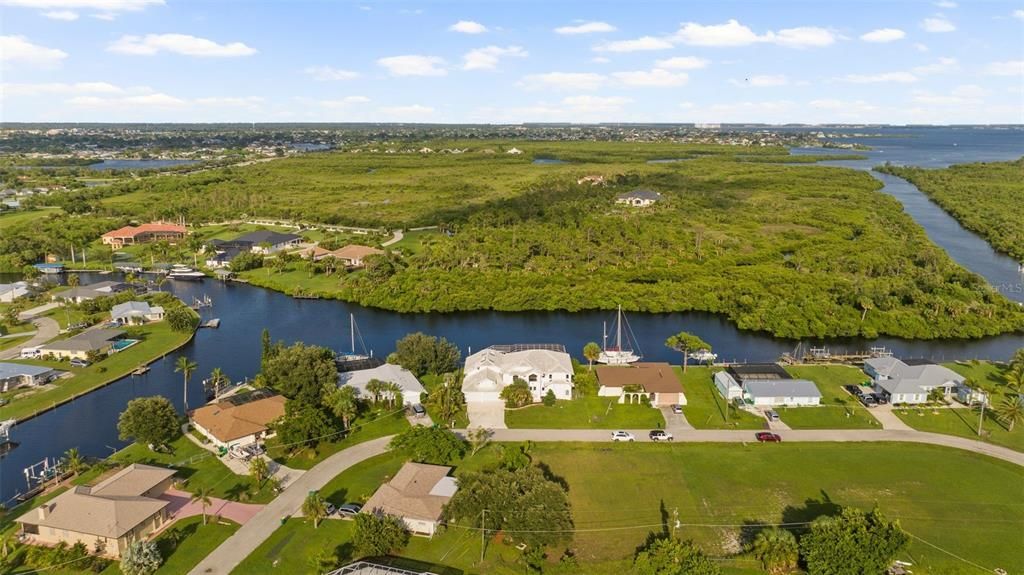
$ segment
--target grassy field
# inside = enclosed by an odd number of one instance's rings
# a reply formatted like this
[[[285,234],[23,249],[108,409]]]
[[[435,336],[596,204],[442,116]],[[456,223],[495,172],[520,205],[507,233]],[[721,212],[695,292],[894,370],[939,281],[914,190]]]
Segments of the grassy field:
[[[156,359],[187,342],[193,334],[189,332],[174,332],[164,321],[141,326],[142,339],[139,343],[86,368],[73,368],[66,362],[52,362],[32,360],[15,360],[19,363],[46,366],[73,373],[73,377],[56,381],[52,387],[41,391],[35,388],[21,388],[1,395],[11,400],[10,404],[0,408],[0,419],[16,418],[21,419],[73,397],[125,376],[140,365]]]
[[[673,367],[682,379],[687,400],[687,405],[683,407],[684,415],[690,424],[697,429],[763,429],[766,424],[764,419],[748,412],[730,407],[727,421],[725,411],[726,403],[713,385],[713,374],[721,368],[690,366],[683,375],[681,367]]]
[[[569,572],[608,575],[628,572],[631,555],[667,511],[678,509],[681,537],[694,539],[709,553],[724,559],[727,574],[752,573],[748,557],[734,554],[741,530],[735,524],[808,521],[841,505],[869,508],[875,505],[913,534],[987,568],[1002,567],[1012,573],[1024,570],[1024,557],[1015,551],[1024,519],[1024,469],[975,454],[923,445],[881,443],[877,444],[688,445],[535,444],[530,455],[568,483],[576,527],[580,531],[571,544],[580,559],[581,568]],[[344,560],[353,559],[351,521],[331,520],[314,529],[304,520],[290,519],[233,572],[251,574],[306,571],[306,558],[324,550]],[[483,564],[479,563],[480,534],[452,527],[431,540],[415,538],[401,556],[439,574],[519,574],[524,568],[514,549],[492,541]],[[359,464],[336,478],[320,492],[332,502],[361,501],[399,468],[403,460],[392,453]],[[979,571],[916,541],[904,555],[919,575],[973,575]],[[458,467],[456,473],[487,463],[486,450]],[[555,564],[544,572],[563,573]],[[814,461],[814,473],[807,473],[807,462]]]
[[[638,404],[629,405],[617,403],[618,398],[610,397],[583,397],[566,401],[557,401],[555,406],[549,407],[539,404],[519,409],[505,410],[505,422],[509,428],[572,429],[656,429],[665,427],[665,420],[660,410]]]
[[[153,575],[185,575],[206,556],[238,530],[239,526],[229,520],[222,519],[216,523],[202,524],[202,517],[198,516],[184,519],[176,523],[157,537],[156,542],[165,561]],[[102,573],[111,575],[121,575],[121,570],[115,565]]]
[[[59,208],[42,208],[34,210],[16,211],[12,213],[6,213],[0,216],[0,231],[12,226],[21,224],[43,218],[49,215],[60,213]]]
[[[785,368],[793,377],[811,380],[815,383],[822,395],[820,407],[777,408],[782,421],[794,429],[880,429],[881,425],[859,401],[843,389],[842,385],[859,384],[869,379],[863,372],[855,367],[837,365],[835,366],[798,366]]]
[[[275,437],[265,441],[268,451],[268,455],[281,464],[294,469],[309,469],[318,463],[337,452],[352,445],[380,437],[400,433],[410,426],[403,413],[384,415],[385,411],[376,410],[363,414],[352,422],[353,430],[338,441],[325,441],[318,444],[315,450],[305,449],[290,453],[279,446],[279,439]]]

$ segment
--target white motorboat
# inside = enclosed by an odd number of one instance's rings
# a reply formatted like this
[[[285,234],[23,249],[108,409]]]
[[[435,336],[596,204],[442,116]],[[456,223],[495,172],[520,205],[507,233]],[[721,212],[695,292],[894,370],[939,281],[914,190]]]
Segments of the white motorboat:
[[[167,277],[172,280],[199,281],[206,277],[204,273],[185,266],[176,265],[171,268]]]

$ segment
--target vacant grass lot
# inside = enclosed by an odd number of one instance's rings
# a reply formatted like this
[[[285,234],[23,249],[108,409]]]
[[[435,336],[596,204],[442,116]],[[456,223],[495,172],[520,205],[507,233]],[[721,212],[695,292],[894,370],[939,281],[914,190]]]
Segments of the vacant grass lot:
[[[141,364],[149,363],[188,341],[192,336],[191,332],[178,332],[171,330],[165,321],[140,326],[141,342],[86,368],[72,368],[67,361],[53,362],[30,360],[13,360],[19,363],[47,366],[72,373],[74,377],[56,380],[51,388],[41,391],[36,388],[21,388],[1,395],[12,402],[0,409],[0,419],[16,418],[20,419],[125,376]]]
[[[277,462],[294,469],[309,469],[333,454],[352,445],[381,437],[400,433],[408,428],[409,424],[403,413],[391,413],[391,409],[381,409],[362,414],[352,422],[352,431],[344,435],[339,434],[337,441],[325,441],[318,444],[315,449],[305,449],[289,452],[280,447],[280,441],[277,437],[271,438],[265,442],[269,455]]]
[[[0,232],[8,227],[46,217],[51,214],[62,213],[58,208],[42,208],[33,210],[17,211],[0,215]]]
[[[793,377],[811,380],[816,384],[822,395],[821,406],[814,407],[777,408],[783,422],[795,429],[880,429],[881,425],[859,401],[842,388],[843,385],[859,384],[868,379],[861,370],[850,366],[834,365],[836,366],[798,366],[785,368]]]
[[[210,522],[204,527],[201,516],[182,519],[157,537],[156,542],[165,561],[153,575],[185,575],[201,560],[235,532],[240,527],[229,520],[223,519],[216,523]],[[104,575],[119,575],[123,572],[115,564],[103,571]]]
[[[736,548],[740,530],[730,524],[808,521],[841,505],[869,508],[876,504],[912,534],[989,568],[1001,567],[1013,573],[1024,569],[1024,557],[1016,551],[1024,518],[1024,469],[971,453],[923,445],[879,443],[870,445],[852,444],[708,445],[682,444],[535,444],[530,452],[535,462],[543,462],[568,482],[576,527],[580,531],[571,545],[578,553],[580,569],[561,572],[555,564],[544,572],[610,575],[628,572],[633,551],[665,516],[678,508],[681,537],[695,539],[708,553],[725,558]],[[353,558],[351,521],[329,520],[316,530],[304,520],[291,519],[233,572],[241,574],[296,573],[308,570],[305,558],[325,550],[346,561]],[[511,575],[525,572],[514,549],[493,541],[483,564],[479,564],[480,540],[477,533],[452,527],[432,540],[417,538],[400,555],[439,574]],[[400,467],[403,460],[392,453],[361,463],[337,477],[320,492],[332,502],[361,501]],[[912,562],[918,575],[979,573],[974,568],[916,541],[902,559]],[[742,555],[723,562],[728,574],[756,573]],[[456,473],[493,461],[488,449],[458,466]]]
[[[727,404],[713,385],[713,374],[722,368],[695,367],[691,365],[683,375],[681,367],[673,367],[682,379],[688,404],[683,408],[685,416],[690,424],[697,429],[763,429],[766,423],[764,419],[748,412],[729,406],[728,416],[725,411]]]
[[[618,404],[618,398],[610,397],[583,397],[573,400],[557,401],[555,406],[548,407],[538,403],[525,408],[505,410],[505,420],[508,428],[566,429],[656,429],[665,427],[665,420],[659,409],[638,404]]]

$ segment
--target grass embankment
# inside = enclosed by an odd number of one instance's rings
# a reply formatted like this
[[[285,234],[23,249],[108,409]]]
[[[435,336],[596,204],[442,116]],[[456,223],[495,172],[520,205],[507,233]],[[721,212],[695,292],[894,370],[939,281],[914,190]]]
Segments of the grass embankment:
[[[40,209],[14,211],[10,213],[3,213],[0,217],[0,231],[3,231],[10,227],[30,222],[39,219],[44,218],[49,215],[59,213],[59,208],[38,208]]]
[[[822,395],[820,405],[815,407],[776,408],[781,420],[794,429],[881,429],[881,424],[871,414],[869,409],[865,407],[854,397],[841,387],[845,385],[858,385],[869,379],[860,369],[850,366],[835,365],[831,366],[822,366],[806,365],[785,368],[793,377],[813,381]]]
[[[682,380],[687,403],[682,409],[687,420],[695,429],[765,429],[765,419],[730,405],[726,414],[727,404],[714,386],[713,374],[721,369],[696,366],[689,366],[683,375],[681,367],[673,367]]]
[[[170,329],[166,322],[157,322],[140,326],[141,341],[130,347],[86,368],[73,368],[66,361],[13,360],[19,363],[45,366],[69,372],[74,376],[57,380],[45,388],[21,388],[1,395],[10,400],[10,404],[0,408],[0,419],[15,418],[21,420],[123,377],[139,366],[155,360],[188,342],[193,334],[189,332],[177,332]]]
[[[665,422],[664,417],[659,409],[638,404],[620,404],[617,397],[582,397],[573,400],[557,401],[555,405],[550,407],[540,404],[518,409],[506,409],[505,414],[505,422],[509,428],[566,429],[653,429],[664,428]]]
[[[1024,452],[1024,425],[1017,424],[1012,431],[1006,423],[1000,422],[994,410],[989,408],[985,410],[982,426],[982,434],[978,436],[978,425],[981,414],[977,408],[969,408],[954,401],[951,408],[909,407],[894,409],[894,413],[908,425],[916,430],[953,435],[988,442]],[[1006,368],[1004,365],[986,362],[946,363],[947,367],[976,382],[982,382],[997,389],[991,401],[993,406],[998,406],[1007,392],[998,386],[1004,385],[1003,374]]]
[[[544,572],[613,575],[629,571],[632,553],[668,514],[678,509],[681,537],[694,539],[707,552],[720,558],[727,574],[758,573],[748,556],[736,554],[742,523],[806,522],[843,504],[868,509],[877,504],[888,517],[897,518],[909,532],[965,558],[991,568],[1000,567],[1011,572],[1024,571],[1024,557],[1017,553],[1020,525],[1024,524],[1024,469],[972,453],[922,445],[881,443],[863,444],[700,445],[696,444],[534,444],[530,455],[568,483],[577,533],[568,547],[575,549],[581,566],[564,571],[554,562]],[[301,572],[308,568],[306,558],[326,550],[344,560],[354,559],[351,521],[329,520],[316,529],[304,519],[290,519],[233,571],[240,574]],[[450,528],[431,539],[415,538],[400,554],[410,564],[436,573],[514,575],[525,569],[515,548],[491,541],[481,564],[479,532]],[[320,493],[333,502],[362,501],[401,466],[401,457],[387,453],[354,466],[328,484]],[[911,562],[919,575],[974,574],[977,570],[916,540],[901,558]],[[492,461],[490,447],[457,467],[456,474]],[[815,472],[806,471],[811,461]]]

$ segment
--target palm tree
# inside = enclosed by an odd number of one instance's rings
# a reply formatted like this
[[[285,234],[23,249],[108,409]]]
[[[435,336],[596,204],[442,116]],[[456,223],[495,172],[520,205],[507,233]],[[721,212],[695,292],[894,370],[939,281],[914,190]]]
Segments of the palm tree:
[[[1007,395],[995,410],[997,416],[999,421],[1008,425],[1008,431],[1013,431],[1016,422],[1024,421],[1024,397],[1015,393]]]
[[[197,368],[198,364],[185,356],[179,356],[175,365],[175,372],[180,372],[183,374],[184,384],[184,410],[187,414],[188,410],[187,396],[188,383],[192,374]]]
[[[269,467],[266,461],[263,457],[254,457],[251,461],[249,467],[249,471],[259,486],[269,476]]]
[[[0,537],[0,559],[6,560],[11,552],[17,548],[17,531],[12,531],[4,536]]]
[[[214,398],[218,397],[221,386],[226,386],[230,384],[230,379],[223,373],[222,369],[218,367],[213,369],[206,383],[214,389]]]
[[[755,557],[759,559],[764,569],[771,574],[783,573],[794,569],[797,565],[799,550],[796,538],[790,531],[777,528],[772,528],[759,531],[753,543],[753,552]]]
[[[327,514],[324,500],[320,497],[319,493],[315,491],[311,491],[307,496],[303,503],[301,508],[304,515],[312,519],[314,523],[314,528],[318,528],[319,523]]]
[[[599,345],[595,342],[588,342],[583,349],[583,356],[588,360],[589,368],[592,372],[594,362],[600,357],[601,349]]]
[[[338,387],[334,385],[328,384],[325,387],[323,397],[323,403],[334,415],[342,420],[344,428],[348,429],[352,420],[357,416],[359,407],[356,389],[350,386]]]
[[[64,461],[68,470],[72,472],[73,476],[78,476],[81,471],[85,468],[86,464],[84,459],[80,454],[78,448],[71,448],[66,451],[64,455]]]
[[[977,435],[982,436],[982,427],[986,408],[994,392],[990,387],[979,382],[967,379],[963,384],[967,387],[981,393],[982,398],[978,403],[980,412],[977,430]]]
[[[465,407],[465,397],[458,382],[462,379],[460,374],[447,374],[442,385],[437,386],[428,393],[428,403],[435,411],[443,423],[448,424]]]
[[[80,279],[78,274],[69,274],[67,281],[67,285],[72,288],[78,287],[80,284]]]
[[[1003,377],[1005,384],[1011,392],[1018,393],[1018,394],[1024,392],[1024,364],[1012,367],[1006,371]]]
[[[383,381],[376,379],[372,379],[366,384],[365,388],[368,393],[372,395],[372,400],[374,404],[378,403],[385,384]]]
[[[197,502],[201,505],[203,520],[203,525],[207,525],[207,517],[206,512],[207,508],[213,504],[212,495],[212,489],[209,487],[201,487],[191,497],[190,502]]]
[[[688,353],[692,350],[705,349],[709,351],[713,348],[706,342],[699,337],[686,332],[680,332],[666,339],[665,344],[668,347],[683,354],[682,365],[683,371],[685,374],[688,364]]]
[[[401,401],[403,389],[398,383],[392,382],[385,382],[382,388],[382,392],[388,397],[389,405],[393,409],[395,406],[396,402]]]

